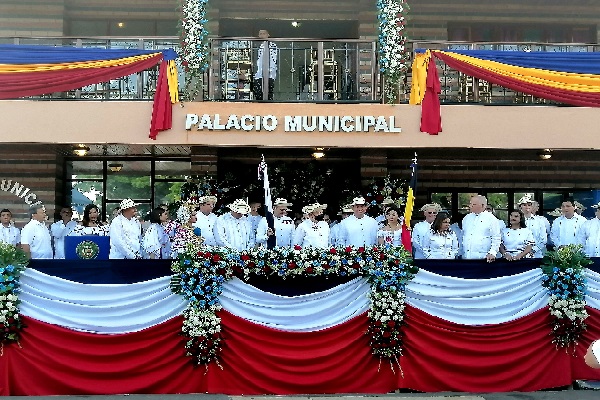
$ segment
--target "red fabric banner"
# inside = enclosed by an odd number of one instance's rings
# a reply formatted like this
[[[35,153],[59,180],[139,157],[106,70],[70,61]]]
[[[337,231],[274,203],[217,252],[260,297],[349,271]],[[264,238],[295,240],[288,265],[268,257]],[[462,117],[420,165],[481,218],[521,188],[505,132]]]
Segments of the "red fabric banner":
[[[157,55],[148,59],[125,65],[103,68],[92,68],[86,69],[80,68],[58,71],[49,71],[25,73],[12,73],[0,74],[0,99],[12,99],[16,98],[71,90],[83,87],[87,85],[104,82],[151,68],[158,64],[163,57],[162,53],[158,53]]]
[[[400,379],[399,386],[426,392],[447,391],[482,392],[533,391],[542,389],[570,385],[572,380],[569,355],[564,350],[557,350],[551,342],[550,329],[550,315],[547,307],[530,315],[511,322],[495,325],[473,326],[460,325],[434,317],[412,307],[406,307],[405,345],[406,351],[402,361],[405,379]]]
[[[445,54],[433,51],[432,55],[444,61],[450,67],[471,76],[491,82],[510,89],[532,95],[538,97],[557,101],[563,103],[579,106],[600,107],[600,93],[586,92],[576,92],[567,90],[548,87],[524,82],[508,77],[503,76],[455,59]],[[423,106],[423,114],[425,114],[425,107]],[[428,71],[428,81],[429,79],[429,69]]]
[[[422,102],[422,109],[421,124],[420,128],[421,132],[426,132],[432,135],[436,135],[442,131],[441,118],[441,110],[439,96],[441,91],[441,87],[434,58],[430,58],[428,65],[425,95]]]
[[[163,60],[160,65],[157,87],[154,99],[152,116],[149,137],[155,141],[159,131],[169,130],[172,126],[172,106],[170,98],[167,71],[168,66],[166,61]]]

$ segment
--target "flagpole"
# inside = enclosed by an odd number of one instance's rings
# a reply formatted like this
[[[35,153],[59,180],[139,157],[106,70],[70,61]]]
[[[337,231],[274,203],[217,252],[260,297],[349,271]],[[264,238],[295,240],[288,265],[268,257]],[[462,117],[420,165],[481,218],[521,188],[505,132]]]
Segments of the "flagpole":
[[[273,210],[271,195],[270,190],[270,186],[268,176],[268,167],[265,161],[264,155],[261,155],[261,162],[259,163],[258,174],[258,180],[263,179],[264,197],[264,207],[265,217],[267,221],[268,228],[270,228],[275,233]],[[276,235],[267,236],[267,248],[270,249],[274,248],[276,244]]]

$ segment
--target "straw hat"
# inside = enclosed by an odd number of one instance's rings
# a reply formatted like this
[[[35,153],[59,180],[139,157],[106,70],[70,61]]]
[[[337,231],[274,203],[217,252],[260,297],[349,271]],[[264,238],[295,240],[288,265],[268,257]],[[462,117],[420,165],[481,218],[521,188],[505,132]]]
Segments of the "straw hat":
[[[251,209],[247,202],[242,199],[237,199],[232,203],[227,206],[231,211],[241,214],[248,214],[251,210]]]
[[[289,207],[293,205],[293,203],[289,203],[285,198],[277,198],[273,204],[273,206],[284,206]]]
[[[354,198],[353,199],[351,204],[350,202],[350,206],[363,205],[367,205],[367,203],[364,197],[356,197]]]
[[[533,200],[532,199],[530,194],[527,194],[525,195],[519,199],[518,204],[519,205],[523,204],[532,203]]]
[[[442,208],[438,203],[428,203],[430,204],[426,204],[420,208],[420,211],[425,211],[428,209],[433,208],[435,211],[440,212],[441,212]]]
[[[198,199],[198,203],[201,204],[210,202],[215,203],[217,202],[217,196],[207,195],[206,196],[202,196]]]
[[[119,206],[120,210],[125,210],[127,209],[137,207],[135,206],[139,205],[132,200],[128,198],[129,199],[126,199],[122,200]]]
[[[327,204],[319,204],[318,202],[303,207],[302,210],[303,214],[309,214],[314,212],[320,209],[324,209],[327,208]]]

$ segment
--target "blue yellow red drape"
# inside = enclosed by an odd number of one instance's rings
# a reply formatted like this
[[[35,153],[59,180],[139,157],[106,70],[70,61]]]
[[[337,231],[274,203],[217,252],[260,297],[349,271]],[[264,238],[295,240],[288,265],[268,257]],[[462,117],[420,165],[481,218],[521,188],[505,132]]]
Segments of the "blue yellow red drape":
[[[456,51],[418,50],[413,65],[413,82],[410,104],[422,104],[422,116],[421,131],[436,134],[441,131],[441,122],[438,94],[439,86],[436,69],[432,57],[442,61],[452,68],[468,75],[520,92],[570,105],[596,107],[600,107],[600,53],[568,53],[468,50]]]
[[[178,55],[171,49],[159,51],[151,50],[131,50],[18,45],[0,45],[0,99],[10,99],[76,89],[87,85],[104,82],[151,68],[157,64],[161,64],[159,73],[157,89],[154,99],[153,110],[150,132],[150,138],[155,139],[159,131],[170,129],[172,124],[171,104],[178,101],[177,76],[174,61]]]

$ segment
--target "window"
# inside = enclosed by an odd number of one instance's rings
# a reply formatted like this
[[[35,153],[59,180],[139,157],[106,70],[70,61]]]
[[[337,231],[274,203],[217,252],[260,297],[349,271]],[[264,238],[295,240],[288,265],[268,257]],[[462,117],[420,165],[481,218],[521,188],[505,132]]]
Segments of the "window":
[[[474,23],[468,22],[460,23],[448,22],[448,40],[453,41],[482,42],[530,42],[553,43],[596,43],[596,27],[591,25],[567,25],[545,24],[504,24]]]

